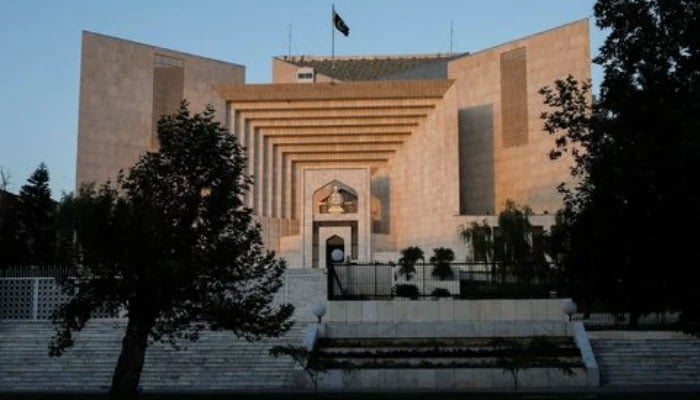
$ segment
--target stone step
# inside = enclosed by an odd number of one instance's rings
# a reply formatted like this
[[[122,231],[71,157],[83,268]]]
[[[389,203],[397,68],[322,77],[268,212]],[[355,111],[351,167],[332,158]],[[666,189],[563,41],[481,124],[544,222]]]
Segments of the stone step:
[[[601,380],[604,384],[613,386],[632,385],[700,385],[700,339],[689,338],[644,338],[626,339],[622,338],[608,339],[592,339],[591,344],[601,371]]]
[[[225,332],[203,332],[198,343],[182,342],[184,349],[177,351],[167,344],[157,343],[148,347],[141,383],[144,390],[166,390],[170,389],[203,390],[213,389],[224,390],[276,388],[280,389],[291,384],[291,374],[297,367],[289,357],[274,358],[269,355],[269,348],[279,344],[300,344],[304,333],[304,325],[295,325],[283,338],[274,338],[252,343]],[[76,333],[76,344],[57,359],[48,357],[48,344],[54,329],[49,322],[0,322],[0,386],[5,390],[31,391],[90,390],[104,391],[108,389],[121,347],[121,340],[124,330],[123,321],[106,321],[92,320],[82,332]]]

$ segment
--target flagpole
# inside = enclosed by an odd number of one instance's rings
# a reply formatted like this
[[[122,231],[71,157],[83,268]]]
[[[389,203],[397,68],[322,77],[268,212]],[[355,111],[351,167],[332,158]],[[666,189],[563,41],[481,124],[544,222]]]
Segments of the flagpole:
[[[334,3],[332,6],[331,31],[332,29],[332,60],[331,67],[332,73],[331,80],[333,80],[334,72],[335,68],[334,67],[334,47],[335,27],[335,14]]]

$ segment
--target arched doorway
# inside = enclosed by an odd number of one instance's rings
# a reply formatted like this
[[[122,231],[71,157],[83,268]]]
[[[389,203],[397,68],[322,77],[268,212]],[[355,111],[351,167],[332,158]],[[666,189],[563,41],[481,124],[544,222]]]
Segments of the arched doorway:
[[[334,235],[327,239],[326,244],[326,267],[334,263],[339,263],[344,261],[346,256],[345,253],[345,245],[344,240],[341,236]]]

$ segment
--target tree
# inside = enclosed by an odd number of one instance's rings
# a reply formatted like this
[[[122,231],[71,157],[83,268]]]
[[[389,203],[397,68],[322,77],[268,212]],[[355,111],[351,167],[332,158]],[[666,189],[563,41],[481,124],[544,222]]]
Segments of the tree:
[[[401,250],[401,256],[398,261],[400,266],[399,273],[401,275],[405,275],[407,281],[410,281],[416,272],[415,266],[418,260],[424,260],[424,254],[422,250],[418,247],[408,247]]]
[[[0,250],[0,266],[5,266],[18,263],[22,254],[21,248],[22,248],[18,235],[17,204],[18,200],[17,196],[6,191],[10,183],[11,177],[10,171],[0,165]]]
[[[509,274],[516,277],[522,282],[529,282],[537,275],[546,275],[548,266],[542,250],[534,247],[537,233],[529,221],[532,211],[528,206],[519,207],[514,201],[509,199],[505,204],[505,208],[498,214],[498,227],[491,228],[485,219],[481,224],[473,222],[462,227],[460,235],[466,243],[471,243],[475,259],[494,262],[493,274],[500,272],[503,282]]]
[[[263,250],[259,226],[253,222],[252,211],[243,205],[243,194],[250,188],[251,180],[244,173],[246,161],[241,147],[214,118],[214,111],[210,106],[201,114],[191,115],[184,101],[176,115],[163,117],[158,123],[159,151],[146,153],[126,174],[120,174],[115,185],[108,183],[98,189],[93,186],[84,186],[74,198],[77,260],[77,279],[64,282],[64,289],[72,298],[54,314],[56,332],[50,344],[50,354],[56,357],[73,344],[73,333],[82,329],[93,313],[100,310],[113,311],[120,308],[126,311],[128,320],[112,382],[111,394],[116,397],[134,396],[137,390],[146,350],[150,341],[162,341],[174,344],[180,339],[196,340],[203,329],[230,330],[236,335],[252,340],[265,336],[279,336],[289,328],[293,306],[286,304],[276,308],[271,305],[273,295],[281,286],[284,262]]]
[[[544,257],[543,249],[535,246],[538,234],[530,223],[529,219],[533,211],[527,206],[519,207],[513,200],[507,200],[503,211],[498,216],[498,236],[494,239],[496,251],[500,252],[503,273],[511,272],[521,282],[531,282],[535,276],[547,276],[549,266]]]
[[[56,209],[55,203],[51,198],[51,192],[49,186],[49,173],[45,164],[41,163],[28,179],[26,184],[21,187],[16,207],[17,217],[17,234],[19,241],[21,255],[18,261],[27,264],[49,264],[54,262],[55,248],[55,229],[54,220]]]
[[[500,338],[494,339],[489,343],[497,352],[496,366],[510,373],[513,379],[514,388],[517,390],[519,386],[519,382],[518,375],[521,370],[531,368],[555,368],[562,372],[565,376],[571,376],[575,374],[571,364],[558,356],[559,352],[556,345],[550,341],[544,336],[538,336],[531,339],[527,344],[523,344],[521,339],[516,339]]]
[[[564,197],[563,222],[567,232],[562,260],[585,306],[594,301],[602,301],[608,308],[631,312],[633,324],[641,314],[668,309],[685,310],[689,305],[700,304],[700,299],[692,286],[700,277],[700,272],[693,266],[700,255],[698,246],[700,215],[700,136],[700,43],[697,39],[700,29],[700,8],[695,0],[664,1],[660,0],[636,1],[599,0],[594,7],[597,26],[610,32],[595,61],[603,67],[604,75],[596,105],[590,103],[590,84],[569,77],[541,90],[550,111],[544,112],[545,130],[556,137],[556,147],[550,156],[557,158],[564,152],[572,153],[574,184],[560,187]]]
[[[461,228],[460,235],[466,244],[471,244],[472,250],[472,261],[481,262],[493,261],[493,230],[485,219],[480,223],[473,221]]]
[[[9,168],[3,167],[5,166],[0,165],[0,190],[5,191],[7,191],[9,187],[11,184],[12,178],[12,174]]]
[[[452,279],[454,275],[451,267],[451,263],[455,258],[454,253],[450,248],[439,247],[433,249],[434,252],[430,259],[430,263],[434,266],[431,275],[441,280]]]
[[[277,358],[283,355],[288,356],[293,359],[295,363],[303,369],[311,381],[314,387],[314,392],[318,392],[318,384],[322,373],[327,372],[327,366],[323,359],[318,357],[316,353],[312,350],[308,350],[305,346],[286,345],[284,346],[278,345],[273,347],[269,350],[269,354],[276,358]]]

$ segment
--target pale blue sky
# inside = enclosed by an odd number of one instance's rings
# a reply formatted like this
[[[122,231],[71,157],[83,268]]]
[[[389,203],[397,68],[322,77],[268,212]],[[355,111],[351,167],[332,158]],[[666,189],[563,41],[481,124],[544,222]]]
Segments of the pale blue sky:
[[[253,83],[270,82],[271,56],[287,54],[289,23],[293,25],[292,54],[330,54],[330,12],[332,1],[325,0],[281,1],[247,0],[125,0],[117,1],[95,0],[0,0],[0,166],[12,173],[11,191],[16,192],[40,162],[48,164],[54,198],[74,189],[78,108],[80,46],[81,30],[87,30],[246,65],[246,82]],[[397,0],[335,0],[336,8],[351,30],[349,38],[336,35],[336,54],[398,54],[448,52],[450,20],[454,23],[454,52],[475,51],[592,15],[593,0],[564,1],[560,0],[433,0],[429,1]],[[591,19],[591,51],[595,55],[604,38]],[[594,84],[599,83],[599,70],[593,68]]]

